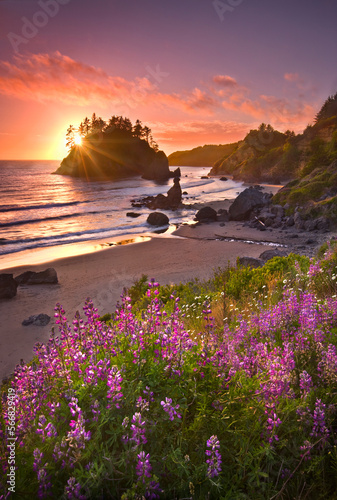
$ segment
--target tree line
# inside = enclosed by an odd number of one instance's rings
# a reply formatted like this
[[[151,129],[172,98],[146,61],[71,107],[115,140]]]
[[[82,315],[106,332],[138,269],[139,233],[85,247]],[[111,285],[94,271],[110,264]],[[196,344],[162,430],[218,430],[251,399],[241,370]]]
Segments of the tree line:
[[[320,110],[317,114],[315,118],[316,123],[322,120],[328,119],[337,116],[337,93],[335,93],[335,94],[328,97],[325,101]]]
[[[143,124],[138,118],[134,125],[129,118],[121,116],[113,115],[107,122],[100,117],[97,117],[95,112],[91,118],[85,117],[84,119],[77,128],[70,124],[66,133],[66,146],[70,151],[74,148],[76,144],[75,140],[77,135],[82,138],[82,139],[94,134],[101,133],[107,135],[116,130],[122,131],[132,137],[146,140],[150,147],[157,151],[159,148],[157,143],[153,138],[151,129]]]

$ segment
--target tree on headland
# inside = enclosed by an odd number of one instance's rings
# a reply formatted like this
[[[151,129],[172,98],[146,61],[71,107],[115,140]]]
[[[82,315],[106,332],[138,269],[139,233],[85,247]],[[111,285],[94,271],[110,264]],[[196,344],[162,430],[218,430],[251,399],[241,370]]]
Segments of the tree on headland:
[[[86,116],[77,129],[72,125],[69,126],[66,136],[67,142],[67,147],[70,151],[75,145],[75,133],[77,132],[82,138],[86,138],[91,134],[103,133],[105,137],[115,131],[120,131],[132,137],[145,140],[149,145],[153,149],[157,152],[159,149],[158,145],[153,138],[151,129],[147,126],[143,126],[141,121],[138,118],[133,126],[130,119],[126,117],[114,115],[107,122],[93,112],[91,120]]]
[[[77,130],[77,133],[81,136],[79,137],[84,137],[86,134],[86,127],[84,123],[85,122],[81,122]]]
[[[106,123],[101,117],[97,117],[95,113],[93,113],[91,121],[91,132],[94,133],[98,132],[102,132],[105,127],[106,127]]]
[[[66,146],[69,150],[69,151],[73,149],[75,145],[75,127],[72,125],[70,125],[67,130],[66,135]]]
[[[151,134],[150,140],[150,144],[149,142],[150,147],[156,151],[157,152],[159,151],[159,147],[157,143],[153,138]]]
[[[317,123],[318,122],[332,117],[337,116],[337,92],[333,95],[328,97],[324,103],[320,110],[317,114],[315,118],[315,122]]]
[[[89,133],[90,129],[90,119],[87,117],[85,117],[83,121],[84,131],[84,135],[87,135]]]
[[[149,127],[145,126],[143,128],[143,135],[145,139],[148,143],[150,142],[151,130]]]
[[[132,130],[134,138],[135,137],[142,138],[144,134],[144,130],[141,121],[138,119],[137,119],[134,126]]]

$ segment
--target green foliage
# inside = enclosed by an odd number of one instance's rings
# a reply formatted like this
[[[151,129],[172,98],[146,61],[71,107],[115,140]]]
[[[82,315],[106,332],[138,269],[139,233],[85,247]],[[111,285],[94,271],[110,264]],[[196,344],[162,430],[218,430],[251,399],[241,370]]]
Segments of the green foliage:
[[[50,478],[49,497],[54,498],[113,498],[134,499],[149,498],[154,484],[159,483],[158,497],[164,499],[246,499],[252,500],[301,498],[304,491],[307,499],[333,499],[337,486],[336,426],[337,422],[337,320],[336,315],[337,243],[333,240],[320,249],[318,261],[294,255],[273,258],[260,268],[228,267],[215,270],[212,278],[206,282],[195,280],[185,284],[160,286],[152,281],[149,288],[145,274],[133,284],[106,326],[90,302],[86,304],[87,323],[80,323],[77,315],[72,326],[66,322],[62,309],[58,308],[61,343],[52,335],[48,348],[40,347],[34,362],[17,370],[15,378],[1,386],[0,419],[5,429],[6,395],[13,386],[17,392],[17,421],[20,445],[16,447],[17,480],[17,498],[39,498],[43,484],[37,470],[44,470]],[[221,471],[209,478],[206,451],[211,436],[218,439],[218,450],[221,455]],[[210,308],[214,311],[219,303],[228,317],[220,328],[210,327]],[[139,456],[148,454],[151,472],[139,479]],[[145,439],[132,440],[137,414],[142,418]],[[5,438],[0,442],[2,471],[6,472]],[[162,406],[168,397],[177,413],[170,416]],[[78,487],[77,494],[65,491],[72,479]],[[50,434],[41,435],[46,423],[55,426]],[[6,493],[4,474],[0,486],[0,494]],[[36,452],[43,453],[43,460],[37,465]],[[187,325],[200,327],[193,336]],[[310,378],[307,386],[303,385],[303,376]],[[91,435],[83,443],[82,438],[88,431]],[[47,422],[41,424],[43,414]]]
[[[324,192],[327,185],[327,183],[323,181],[318,181],[309,183],[299,188],[294,190],[288,195],[287,199],[288,203],[294,205],[299,204],[303,204],[307,202],[312,200],[316,200],[323,195]]]
[[[310,174],[315,168],[329,165],[331,162],[331,158],[328,153],[327,149],[328,149],[324,141],[317,136],[310,144],[310,159],[302,170],[301,175],[302,178]]]
[[[316,123],[317,123],[335,116],[337,115],[337,92],[336,94],[329,96],[326,100],[317,114],[315,119]]]
[[[232,144],[220,145],[206,145],[195,148],[191,150],[183,151],[177,151],[168,155],[169,165],[174,166],[211,166],[215,163],[222,162],[224,158],[226,158],[233,153],[233,152],[237,147],[237,142]]]

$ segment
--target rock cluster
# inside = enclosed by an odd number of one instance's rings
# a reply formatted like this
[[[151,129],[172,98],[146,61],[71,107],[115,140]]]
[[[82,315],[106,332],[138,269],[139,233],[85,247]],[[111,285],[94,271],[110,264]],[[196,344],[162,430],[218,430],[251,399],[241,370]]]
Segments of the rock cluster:
[[[268,228],[278,228],[285,229],[294,226],[296,229],[308,231],[321,230],[325,231],[329,230],[329,221],[326,217],[322,216],[315,219],[304,219],[297,208],[294,215],[286,215],[287,204],[284,206],[272,204],[272,195],[267,193],[262,193],[260,186],[255,186],[246,189],[237,197],[229,209],[229,220],[248,221],[248,226],[254,228],[264,231]]]
[[[168,190],[167,195],[161,194],[156,195],[158,196],[150,196],[137,200],[132,201],[131,204],[134,207],[144,207],[144,206],[153,210],[160,209],[165,210],[175,210],[182,206],[182,192],[180,184],[180,180],[178,176],[175,176],[173,182],[173,186]]]
[[[39,272],[27,271],[19,275],[15,278],[13,278],[13,274],[0,274],[0,299],[9,299],[14,297],[17,293],[17,289],[19,285],[29,285],[52,284],[58,284],[58,279],[57,274],[54,268],[49,268],[44,271]]]

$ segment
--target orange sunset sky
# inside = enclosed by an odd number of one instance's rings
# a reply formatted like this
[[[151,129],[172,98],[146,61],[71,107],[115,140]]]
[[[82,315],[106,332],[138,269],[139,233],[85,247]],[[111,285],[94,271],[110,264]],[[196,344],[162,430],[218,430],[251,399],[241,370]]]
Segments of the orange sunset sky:
[[[62,159],[66,154],[64,136],[69,123],[77,126],[85,116],[91,116],[93,112],[105,119],[114,114],[128,116],[133,122],[138,118],[152,129],[154,138],[167,154],[179,149],[187,149],[208,143],[227,143],[242,139],[248,131],[263,121],[282,131],[289,129],[300,132],[310,123],[327,96],[337,91],[337,73],[335,63],[337,40],[335,25],[337,6],[335,0],[309,1],[231,0],[217,1],[175,0],[168,2],[153,0],[136,1],[42,0],[0,0],[0,159]]]

